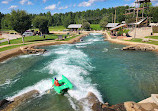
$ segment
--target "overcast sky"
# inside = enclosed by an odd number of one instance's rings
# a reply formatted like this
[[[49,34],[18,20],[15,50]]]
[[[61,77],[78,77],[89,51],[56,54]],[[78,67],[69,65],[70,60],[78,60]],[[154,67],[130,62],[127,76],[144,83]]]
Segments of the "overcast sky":
[[[88,9],[92,9],[93,10],[99,8],[99,9],[113,7],[119,6],[123,6],[127,5],[132,6],[135,0],[0,0],[0,12],[5,13],[10,13],[12,9],[16,9],[25,10],[29,13],[33,13],[37,14],[46,12],[51,11],[52,14],[57,13],[63,13],[72,11],[72,12],[88,10]],[[158,0],[151,0],[154,6],[158,6]]]

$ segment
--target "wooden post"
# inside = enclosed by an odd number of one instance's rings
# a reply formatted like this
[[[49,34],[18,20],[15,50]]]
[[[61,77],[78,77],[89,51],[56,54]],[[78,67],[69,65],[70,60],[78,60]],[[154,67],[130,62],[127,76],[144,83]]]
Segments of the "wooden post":
[[[116,23],[116,7],[115,10],[115,14],[114,23]]]
[[[113,22],[113,13],[112,15],[112,24]]]
[[[138,21],[138,8],[136,6],[137,12],[136,20],[135,27],[135,31],[134,38],[136,38],[136,32],[137,24],[136,24]],[[138,0],[137,1],[136,3],[138,3]]]
[[[143,8],[142,15],[142,20],[144,17],[144,2],[143,4]]]

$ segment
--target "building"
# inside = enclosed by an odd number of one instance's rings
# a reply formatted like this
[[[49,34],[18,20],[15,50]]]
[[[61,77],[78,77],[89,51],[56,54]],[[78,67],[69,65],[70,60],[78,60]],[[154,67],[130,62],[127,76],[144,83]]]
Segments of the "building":
[[[26,30],[22,35],[25,37],[29,36],[33,36],[34,33],[32,31],[28,30]]]
[[[82,29],[82,24],[71,24],[67,27],[73,31],[78,31],[81,27]]]
[[[119,25],[119,23],[109,23],[106,25],[106,29],[107,29],[113,28]]]
[[[149,27],[150,25],[152,28],[152,33],[158,33],[158,23],[150,23]]]

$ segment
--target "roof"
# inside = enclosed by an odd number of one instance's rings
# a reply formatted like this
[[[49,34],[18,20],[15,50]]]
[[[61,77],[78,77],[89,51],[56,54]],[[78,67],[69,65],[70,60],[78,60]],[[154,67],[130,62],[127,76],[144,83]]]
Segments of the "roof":
[[[158,23],[150,23],[150,26],[158,26]]]
[[[110,31],[117,29],[121,27],[127,26],[125,25],[127,24],[123,24],[119,25],[115,27],[110,29]]]
[[[140,20],[140,21],[134,24],[138,25],[141,24],[144,20],[148,19],[146,18],[144,18]]]
[[[81,28],[82,26],[82,24],[71,24],[67,27],[70,28]]]
[[[105,26],[108,28],[108,27],[111,28],[115,27],[120,24],[118,23],[109,23]]]

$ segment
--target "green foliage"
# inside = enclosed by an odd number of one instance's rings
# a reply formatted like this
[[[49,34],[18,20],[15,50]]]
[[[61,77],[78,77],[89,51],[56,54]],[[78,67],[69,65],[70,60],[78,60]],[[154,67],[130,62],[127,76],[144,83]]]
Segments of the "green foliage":
[[[0,12],[0,30],[2,28],[1,25],[1,21],[4,16],[5,15]]]
[[[48,22],[49,22],[47,18],[48,17],[42,16],[36,16],[33,20],[33,26],[40,29],[38,30],[44,34],[48,34],[49,33],[48,28]]]
[[[48,20],[48,26],[52,26],[53,22],[52,15],[51,17],[51,12],[49,12],[51,11],[47,12],[46,16]]]
[[[157,39],[158,39],[158,36],[148,36],[146,37],[145,38]]]
[[[123,35],[123,31],[121,30],[117,32],[117,36],[122,36]]]
[[[130,30],[129,29],[125,29],[124,31],[123,29],[123,33],[128,34],[128,33]]]
[[[9,21],[10,19],[10,24],[14,30],[21,34],[22,34],[31,27],[31,23],[30,16],[23,10],[19,11],[21,10],[14,11],[16,10],[12,10],[10,17]]]
[[[90,28],[93,30],[102,30],[102,29],[99,24],[90,24]]]
[[[109,17],[105,16],[101,19],[100,23],[100,27],[104,29],[105,29],[105,28],[108,23],[108,18]]]
[[[13,29],[11,23],[11,15],[9,14],[7,14],[2,18],[1,23],[1,28],[4,29]]]
[[[63,26],[67,28],[69,24],[70,26],[71,22],[71,14],[67,14],[69,15],[62,16],[61,18]]]
[[[90,30],[90,23],[85,19],[83,19],[82,22],[82,28],[88,30]]]
[[[149,13],[148,15],[151,17],[153,17],[151,22],[156,23],[158,22],[158,7],[150,7],[149,10],[148,14]]]
[[[53,27],[49,27],[49,31],[64,31],[62,30],[67,29],[63,26],[51,26]]]

